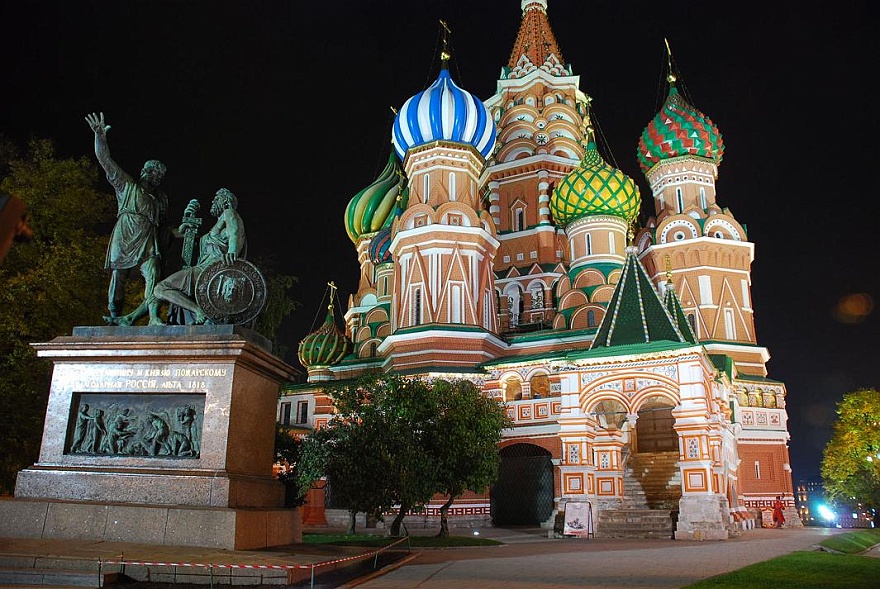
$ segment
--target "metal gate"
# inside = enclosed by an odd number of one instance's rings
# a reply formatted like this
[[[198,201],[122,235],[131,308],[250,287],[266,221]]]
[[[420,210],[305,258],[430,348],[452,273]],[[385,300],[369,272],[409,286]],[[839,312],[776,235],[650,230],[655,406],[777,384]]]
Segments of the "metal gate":
[[[541,447],[529,444],[515,444],[500,450],[500,471],[498,480],[490,489],[490,508],[493,525],[537,525],[548,520],[552,513],[554,492],[553,469],[550,453]]]

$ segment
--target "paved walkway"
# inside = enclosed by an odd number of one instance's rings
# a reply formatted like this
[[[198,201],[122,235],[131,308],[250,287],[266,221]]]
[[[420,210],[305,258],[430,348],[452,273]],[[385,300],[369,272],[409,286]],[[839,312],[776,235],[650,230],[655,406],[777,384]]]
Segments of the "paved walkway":
[[[546,530],[534,528],[485,528],[479,534],[505,543],[500,546],[415,550],[396,567],[372,578],[365,577],[343,586],[361,589],[476,589],[517,588],[540,589],[595,588],[600,589],[677,588],[703,579],[798,550],[810,550],[827,536],[847,531],[822,528],[785,529],[760,529],[744,532],[742,536],[725,541],[694,541],[548,538]],[[123,553],[127,561],[218,563],[255,566],[308,564],[363,553],[365,549],[300,544],[255,551],[237,551],[110,542],[0,538],[0,556],[16,555],[45,558],[115,560]],[[469,534],[473,531],[452,529],[454,535]],[[265,574],[274,576],[279,572],[268,570]],[[880,552],[872,549],[871,556],[880,556]]]
[[[487,530],[486,536],[510,543],[500,547],[423,551],[414,559],[394,570],[357,585],[358,589],[448,589],[466,587],[470,589],[549,589],[586,588],[603,589],[678,588],[703,579],[799,550],[809,550],[827,536],[844,531],[820,528],[797,529],[759,529],[747,531],[740,537],[725,541],[701,542],[665,540],[559,539],[527,539],[528,533],[509,533],[505,530]]]

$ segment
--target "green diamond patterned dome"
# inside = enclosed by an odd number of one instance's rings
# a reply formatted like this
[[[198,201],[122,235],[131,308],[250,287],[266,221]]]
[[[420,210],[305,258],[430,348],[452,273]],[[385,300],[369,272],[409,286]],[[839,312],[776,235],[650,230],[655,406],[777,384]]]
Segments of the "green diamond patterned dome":
[[[639,190],[633,180],[619,170],[607,164],[598,153],[595,142],[591,140],[587,145],[586,152],[579,166],[562,179],[553,191],[550,202],[551,213],[556,223],[564,226],[579,218],[595,215],[612,215],[631,221],[635,219],[639,212],[641,201]]]
[[[319,329],[308,335],[299,343],[298,352],[298,358],[303,367],[308,368],[316,366],[329,366],[337,364],[351,351],[351,342],[340,332],[335,323],[332,306],[330,306],[324,323]]]

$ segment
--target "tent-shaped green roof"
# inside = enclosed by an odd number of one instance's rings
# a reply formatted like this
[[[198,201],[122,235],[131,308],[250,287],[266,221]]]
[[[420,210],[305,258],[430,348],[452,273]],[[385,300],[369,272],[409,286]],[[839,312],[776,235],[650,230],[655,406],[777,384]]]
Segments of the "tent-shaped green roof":
[[[680,332],[684,336],[685,340],[693,344],[697,344],[697,338],[691,325],[681,306],[680,299],[679,299],[672,283],[668,280],[664,295],[664,305],[676,324]]]
[[[620,280],[613,294],[605,315],[590,348],[607,347],[664,341],[685,343],[689,341],[682,333],[675,321],[668,311],[638,258],[634,247],[628,247],[626,260],[622,271]]]

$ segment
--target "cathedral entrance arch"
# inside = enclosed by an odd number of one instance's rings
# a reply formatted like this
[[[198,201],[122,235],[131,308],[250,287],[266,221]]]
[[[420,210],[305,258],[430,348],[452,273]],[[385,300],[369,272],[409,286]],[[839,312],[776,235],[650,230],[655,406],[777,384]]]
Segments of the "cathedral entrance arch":
[[[673,406],[668,400],[660,397],[655,397],[648,400],[640,407],[636,424],[636,446],[635,451],[639,453],[660,452],[677,452],[679,448],[678,436],[674,428],[675,419],[672,414]]]
[[[553,511],[554,489],[553,469],[550,452],[533,444],[519,443],[503,448],[499,451],[500,459],[500,470],[498,479],[490,490],[490,512],[494,525],[537,525],[549,519]]]
[[[621,402],[614,399],[604,399],[595,404],[595,405],[590,413],[595,417],[599,426],[602,430],[611,431],[622,429],[626,421],[627,415],[627,411],[625,406]]]

